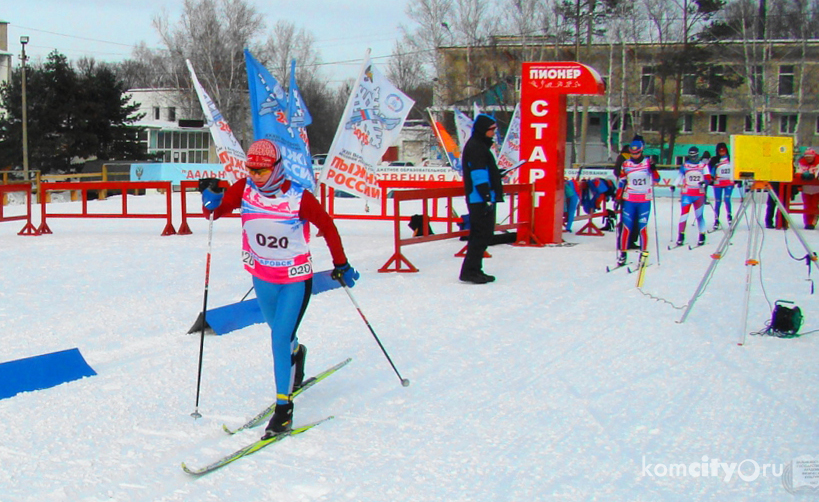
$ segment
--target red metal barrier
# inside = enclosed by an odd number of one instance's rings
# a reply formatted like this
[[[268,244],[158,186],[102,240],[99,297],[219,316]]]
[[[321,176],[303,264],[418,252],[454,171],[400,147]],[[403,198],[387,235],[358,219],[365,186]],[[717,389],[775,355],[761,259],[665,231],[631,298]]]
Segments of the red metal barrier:
[[[792,183],[780,183],[778,193],[779,197],[789,214],[815,214],[815,209],[805,207],[800,198],[795,197],[796,195],[795,190],[803,186],[819,186],[819,180],[806,181],[801,179],[797,174]],[[782,228],[786,225],[780,214],[776,211],[775,216],[775,224],[776,228]]]
[[[335,219],[368,220],[392,220],[394,216],[389,210],[388,199],[397,192],[410,189],[460,188],[463,195],[463,181],[416,181],[412,180],[396,181],[390,181],[382,180],[378,183],[384,195],[380,204],[379,211],[366,214],[350,214],[340,213],[336,211],[335,202],[335,190],[323,184],[320,186],[319,201],[331,217]],[[409,220],[409,215],[403,219]]]
[[[30,185],[26,183],[22,184],[0,185],[0,222],[9,221],[16,221],[25,220],[26,223],[18,235],[23,235],[36,236],[41,234],[31,223],[32,194]],[[4,216],[4,206],[2,201],[5,194],[14,192],[24,192],[26,197],[26,214],[17,216]]]
[[[187,221],[189,217],[200,217],[204,218],[204,213],[200,210],[188,212],[187,206],[187,195],[190,190],[196,193],[196,207],[201,209],[201,196],[198,192],[198,181],[180,181],[181,220],[181,223],[178,232],[179,235],[190,235],[192,232]],[[225,189],[230,186],[230,182],[223,180],[219,180],[219,186]],[[222,216],[225,217],[240,217],[240,213],[233,213]]]
[[[461,220],[450,211],[444,216],[438,214],[438,199],[445,199],[447,203],[446,207],[451,208],[453,198],[463,197],[463,188],[460,183],[454,187],[396,191],[393,195],[394,209],[392,218],[394,222],[394,239],[395,247],[393,255],[378,271],[382,273],[389,272],[418,272],[418,270],[401,252],[401,246],[465,236],[469,234],[469,230],[454,230],[454,226]],[[518,230],[517,245],[532,245],[533,197],[533,185],[504,185],[504,193],[510,196],[508,223],[495,225],[495,231]],[[423,222],[422,235],[401,239],[401,221],[409,219],[400,215],[400,202],[419,199],[423,206]],[[429,235],[426,223],[432,221],[446,222],[447,232]],[[430,212],[430,201],[432,201],[432,211]]]
[[[148,219],[166,219],[167,223],[161,235],[172,235],[176,233],[172,223],[172,202],[171,198],[172,188],[171,182],[122,182],[68,182],[42,183],[40,189],[42,194],[52,191],[81,191],[82,209],[80,213],[63,213],[49,212],[46,201],[49,197],[41,196],[41,223],[38,229],[39,233],[48,234],[52,233],[47,224],[47,218],[125,218]],[[166,197],[166,213],[128,213],[128,190],[146,190],[148,189],[164,190]],[[121,211],[116,213],[88,213],[88,190],[119,190],[122,194],[122,202]]]

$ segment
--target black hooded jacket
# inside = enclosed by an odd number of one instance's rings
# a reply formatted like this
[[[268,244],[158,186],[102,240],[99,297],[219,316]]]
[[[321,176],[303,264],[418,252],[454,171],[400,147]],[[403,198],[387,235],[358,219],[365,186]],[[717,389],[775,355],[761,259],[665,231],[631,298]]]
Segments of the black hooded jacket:
[[[484,114],[479,114],[474,123],[471,137],[467,142],[462,153],[462,162],[465,193],[468,203],[487,202],[503,202],[502,178],[494,156],[490,149],[494,139],[485,137],[489,127],[495,124],[495,120]],[[494,192],[494,200],[492,196]]]

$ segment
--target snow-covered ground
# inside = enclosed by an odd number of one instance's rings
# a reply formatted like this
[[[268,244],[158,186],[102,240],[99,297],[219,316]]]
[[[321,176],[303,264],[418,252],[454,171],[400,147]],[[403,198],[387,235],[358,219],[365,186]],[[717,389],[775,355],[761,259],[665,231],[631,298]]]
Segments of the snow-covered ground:
[[[505,245],[492,247],[484,268],[499,279],[483,287],[458,282],[460,241],[448,240],[407,247],[403,252],[421,271],[414,274],[377,274],[392,253],[392,223],[337,220],[350,261],[363,274],[353,293],[400,371],[412,384],[404,389],[345,293],[338,289],[314,297],[300,329],[300,340],[308,346],[308,375],[350,356],[354,362],[297,399],[295,421],[300,424],[333,414],[335,419],[198,479],[183,473],[180,462],[199,468],[261,435],[257,428],[229,438],[221,425],[238,426],[270,403],[274,393],[268,329],[260,324],[205,341],[199,420],[193,420],[200,336],[186,334],[202,307],[208,223],[195,219],[190,236],[160,236],[164,222],[147,220],[49,220],[53,235],[17,237],[21,222],[0,222],[0,362],[77,347],[99,375],[0,400],[0,499],[4,501],[493,501],[578,500],[629,501],[732,500],[806,500],[785,490],[779,474],[796,456],[819,455],[816,355],[819,337],[814,333],[795,339],[751,336],[740,346],[749,229],[743,223],[685,324],[678,322],[711,261],[722,233],[710,234],[705,248],[665,250],[672,236],[670,199],[658,202],[659,257],[654,243],[655,221],[650,222],[652,259],[643,290],[635,288],[636,274],[604,271],[615,260],[613,237],[564,235],[575,247],[523,248]],[[747,331],[762,329],[777,299],[793,300],[805,314],[804,332],[819,328],[806,264],[789,258],[806,254],[793,233],[767,230],[751,286]],[[239,221],[232,218],[215,223],[209,304],[213,307],[239,301],[251,284],[239,261]],[[162,208],[162,195],[129,199],[131,210]],[[323,239],[313,240],[315,268],[332,266]],[[338,198],[337,204],[360,210],[362,201]],[[804,233],[810,246],[819,249],[819,232]],[[121,204],[116,197],[92,207]]]

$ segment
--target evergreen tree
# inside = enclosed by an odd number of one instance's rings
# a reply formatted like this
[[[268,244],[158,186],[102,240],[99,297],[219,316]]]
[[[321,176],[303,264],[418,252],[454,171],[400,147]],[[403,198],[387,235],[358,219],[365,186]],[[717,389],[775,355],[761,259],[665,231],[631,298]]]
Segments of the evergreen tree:
[[[27,67],[27,93],[29,166],[46,174],[56,169],[69,170],[73,158],[86,159],[94,156],[104,160],[126,159],[141,160],[147,157],[138,140],[140,129],[131,125],[140,118],[136,113],[138,105],[130,103],[123,84],[109,67],[87,64],[81,72],[74,69],[63,55],[54,50],[43,64]],[[0,166],[22,166],[22,68],[13,71],[11,80],[0,87],[0,99],[6,112],[0,119]]]

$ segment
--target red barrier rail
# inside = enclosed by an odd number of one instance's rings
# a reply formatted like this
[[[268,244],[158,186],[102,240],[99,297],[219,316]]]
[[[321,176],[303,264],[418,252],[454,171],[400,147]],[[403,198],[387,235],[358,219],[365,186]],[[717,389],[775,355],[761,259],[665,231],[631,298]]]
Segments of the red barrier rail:
[[[200,217],[204,218],[204,213],[200,210],[188,212],[187,196],[188,192],[195,192],[197,196],[196,201],[196,207],[201,209],[201,196],[198,192],[198,181],[192,181],[186,180],[180,182],[181,219],[181,223],[178,232],[179,235],[190,235],[192,232],[187,221],[189,217]],[[219,186],[226,189],[231,185],[227,180],[219,180]],[[233,213],[222,216],[225,217],[240,217],[240,213]]]
[[[41,234],[31,223],[32,193],[31,186],[25,182],[24,184],[0,185],[0,222],[9,221],[16,221],[25,220],[26,223],[18,235],[23,235],[36,236]],[[14,192],[24,192],[26,197],[26,214],[15,216],[4,216],[4,206],[2,202],[5,195]]]
[[[437,201],[444,198],[447,202],[447,207],[452,208],[452,198],[463,197],[463,186],[455,187],[397,191],[393,194],[394,208],[393,214],[394,228],[394,252],[390,259],[377,271],[381,273],[390,272],[418,272],[417,268],[401,253],[402,246],[465,236],[469,234],[469,230],[454,230],[454,226],[460,221],[450,210],[446,216],[439,215],[437,209],[439,205]],[[504,185],[504,193],[510,196],[508,223],[495,225],[495,231],[518,230],[517,245],[531,245],[530,241],[533,237],[531,229],[533,219],[534,199],[533,184]],[[400,216],[400,202],[420,199],[423,206],[423,222],[422,235],[401,239],[401,221],[409,218]],[[428,232],[427,222],[438,221],[447,223],[447,232],[431,235]],[[430,212],[430,201],[432,201],[432,211]]]
[[[111,218],[166,219],[166,225],[161,235],[172,235],[176,233],[172,223],[172,202],[171,198],[172,190],[171,182],[122,182],[64,182],[42,183],[40,189],[43,194],[52,191],[64,191],[77,190],[81,192],[82,209],[80,213],[63,213],[49,212],[46,201],[47,197],[41,197],[41,223],[37,230],[41,233],[48,234],[52,233],[47,224],[47,218]],[[149,189],[164,190],[166,197],[166,213],[128,213],[128,190],[147,190]],[[88,213],[88,190],[119,190],[122,194],[122,200],[121,211],[117,213]]]
[[[815,208],[805,208],[804,203],[800,200],[794,200],[796,193],[793,191],[803,186],[819,186],[819,180],[806,181],[801,180],[797,174],[793,182],[789,183],[783,182],[779,184],[778,196],[785,207],[789,214],[816,214]],[[775,214],[775,228],[782,228],[786,225],[778,211]]]
[[[379,212],[366,214],[347,214],[337,212],[335,205],[335,190],[323,184],[320,186],[319,201],[331,217],[335,219],[368,220],[392,220],[394,215],[390,214],[388,200],[398,191],[416,189],[460,188],[463,196],[463,181],[427,181],[405,180],[380,180],[378,183],[382,191],[383,196],[380,205]],[[407,216],[405,220],[411,218]]]

